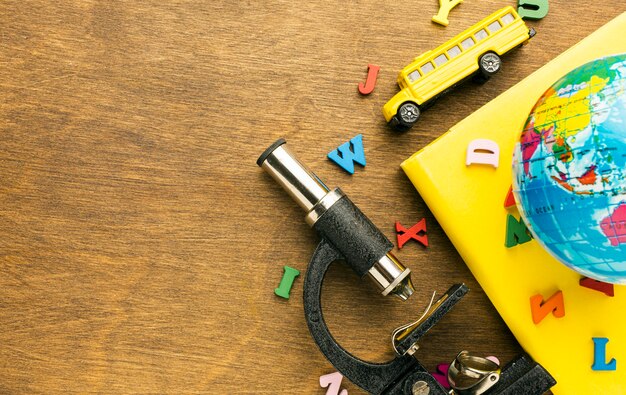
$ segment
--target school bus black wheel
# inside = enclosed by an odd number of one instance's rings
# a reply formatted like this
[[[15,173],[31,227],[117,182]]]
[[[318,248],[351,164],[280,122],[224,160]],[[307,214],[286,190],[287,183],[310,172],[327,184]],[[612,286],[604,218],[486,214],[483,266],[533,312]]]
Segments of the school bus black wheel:
[[[485,77],[489,77],[497,73],[501,68],[501,62],[502,64],[500,57],[496,53],[492,52],[488,52],[484,54],[479,58],[479,64],[480,74]]]
[[[417,121],[420,115],[420,111],[418,106],[412,102],[405,102],[399,107],[396,115],[400,128],[397,127],[397,129],[405,130],[411,128]]]
[[[388,124],[396,131],[399,132],[405,132],[409,130],[411,128],[402,125],[399,120],[397,116],[393,116],[389,122]]]

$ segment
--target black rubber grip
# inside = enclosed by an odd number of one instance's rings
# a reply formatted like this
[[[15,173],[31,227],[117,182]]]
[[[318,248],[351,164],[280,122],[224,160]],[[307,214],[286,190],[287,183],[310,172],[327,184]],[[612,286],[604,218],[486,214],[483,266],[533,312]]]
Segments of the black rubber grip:
[[[364,276],[372,266],[392,249],[393,245],[347,196],[344,196],[328,209],[318,220],[314,225],[314,229],[324,238],[326,239],[345,257],[346,261],[359,276]]]

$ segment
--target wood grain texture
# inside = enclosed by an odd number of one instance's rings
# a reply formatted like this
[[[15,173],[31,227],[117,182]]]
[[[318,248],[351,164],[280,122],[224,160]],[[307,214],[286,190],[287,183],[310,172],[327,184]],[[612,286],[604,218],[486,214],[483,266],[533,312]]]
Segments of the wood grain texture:
[[[274,296],[285,263],[304,272],[318,239],[303,221],[304,214],[275,183],[254,164],[257,157],[276,137],[285,136],[294,152],[331,186],[341,186],[381,230],[395,242],[394,221],[409,225],[426,216],[430,248],[411,243],[396,254],[413,271],[417,292],[407,304],[379,296],[375,289],[338,264],[333,267],[324,288],[324,311],[332,332],[344,347],[361,357],[380,362],[391,356],[389,338],[391,329],[418,316],[433,290],[443,291],[454,282],[466,282],[473,291],[422,343],[418,358],[429,368],[452,359],[460,349],[508,360],[521,350],[421,199],[399,168],[399,163],[466,116],[623,11],[625,3],[550,0],[550,14],[542,21],[528,23],[539,32],[529,45],[505,57],[503,71],[484,86],[467,84],[437,102],[410,133],[396,134],[385,126],[380,107],[396,92],[395,75],[412,58],[446,40],[489,13],[514,1],[469,0],[452,11],[447,29],[429,22],[438,9],[437,0],[415,0],[394,4],[372,1],[303,3],[290,1],[83,1],[3,0],[0,4],[0,329],[0,393],[105,393],[324,394],[318,383],[319,376],[334,371],[310,338],[302,313],[302,277],[296,279],[289,301]],[[363,134],[368,165],[350,177],[326,159],[326,153],[359,132]],[[382,66],[375,92],[366,98],[357,94],[357,82],[364,81],[368,62]],[[351,395],[361,390],[343,380]]]

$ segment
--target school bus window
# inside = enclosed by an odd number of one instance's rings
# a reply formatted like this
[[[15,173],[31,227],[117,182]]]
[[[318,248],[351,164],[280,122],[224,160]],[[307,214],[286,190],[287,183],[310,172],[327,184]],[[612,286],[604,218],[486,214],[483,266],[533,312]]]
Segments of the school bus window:
[[[474,35],[477,41],[479,41],[486,38],[488,35],[487,33],[483,28],[476,33]]]
[[[424,75],[430,72],[434,69],[434,66],[431,64],[433,63],[428,62],[420,67],[422,72]]]
[[[412,82],[414,82],[420,78],[420,75],[418,70],[416,70],[407,75],[409,79]]]
[[[510,24],[511,23],[515,20],[514,16],[510,13],[509,13],[505,15],[504,15],[501,19],[504,25]]]
[[[440,66],[447,62],[448,59],[447,58],[445,55],[446,54],[442,54],[438,56],[434,59],[435,64],[438,66]]]
[[[455,46],[451,48],[447,51],[449,57],[452,58],[453,58],[461,53],[461,51],[459,47],[457,46]]]
[[[473,39],[474,38],[469,37],[461,43],[462,48],[466,50],[473,46],[475,43]]]
[[[488,26],[488,30],[492,33],[496,32],[496,31],[500,30],[501,26],[500,23],[496,20]]]

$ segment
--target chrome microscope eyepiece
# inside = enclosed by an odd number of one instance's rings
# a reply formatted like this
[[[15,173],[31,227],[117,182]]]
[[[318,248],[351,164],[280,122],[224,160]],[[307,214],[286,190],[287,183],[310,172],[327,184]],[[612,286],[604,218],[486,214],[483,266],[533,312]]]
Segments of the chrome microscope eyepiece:
[[[306,212],[305,221],[339,250],[349,265],[360,275],[367,275],[382,291],[383,295],[393,294],[406,301],[414,291],[409,269],[404,267],[391,252],[393,245],[349,199],[339,188],[331,190],[311,171],[296,158],[286,145],[286,141],[281,138],[272,144],[257,160],[257,164],[270,174]]]

